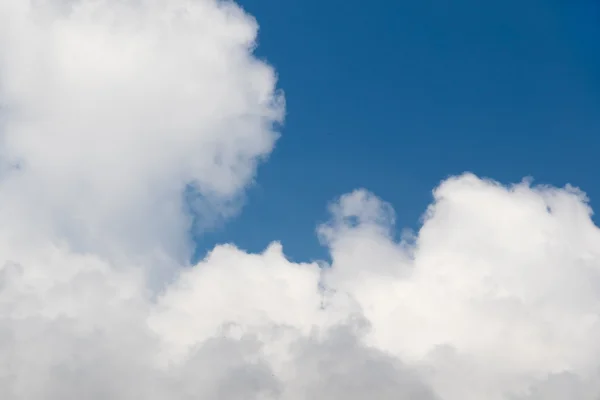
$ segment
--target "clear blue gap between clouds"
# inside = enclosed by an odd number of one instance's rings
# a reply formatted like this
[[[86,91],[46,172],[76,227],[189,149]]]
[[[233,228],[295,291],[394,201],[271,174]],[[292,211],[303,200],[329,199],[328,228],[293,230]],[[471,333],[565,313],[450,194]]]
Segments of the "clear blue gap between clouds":
[[[286,93],[288,113],[281,138],[269,160],[259,168],[256,183],[249,190],[241,215],[195,238],[197,260],[216,244],[229,241],[249,251],[262,251],[271,240],[282,241],[286,255],[297,262],[329,258],[315,235],[316,224],[327,221],[327,204],[342,194],[363,186],[395,207],[399,231],[406,227],[418,229],[420,217],[432,199],[431,190],[446,177],[468,171],[508,184],[531,175],[536,183],[579,186],[590,195],[592,207],[600,204],[600,191],[597,181],[600,117],[600,3],[591,0],[478,2],[474,0],[386,1],[361,2],[356,0],[322,2],[315,0],[275,2],[263,0],[243,0],[239,2],[260,24],[258,55],[274,65],[280,78],[279,85]]]

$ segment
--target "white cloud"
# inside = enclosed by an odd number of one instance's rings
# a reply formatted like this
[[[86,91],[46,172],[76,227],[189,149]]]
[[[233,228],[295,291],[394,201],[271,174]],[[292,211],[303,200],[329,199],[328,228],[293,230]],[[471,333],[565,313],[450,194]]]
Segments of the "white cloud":
[[[583,193],[571,188],[533,187],[527,182],[508,187],[467,174],[446,180],[436,190],[422,227],[414,236],[396,242],[393,208],[363,189],[343,196],[331,205],[331,221],[318,228],[318,235],[333,257],[331,268],[288,262],[279,243],[272,243],[262,254],[249,254],[231,245],[217,246],[200,264],[187,269],[189,220],[182,205],[182,192],[188,183],[197,184],[207,213],[229,212],[254,174],[256,162],[268,155],[277,137],[271,126],[282,119],[283,105],[275,90],[274,71],[251,55],[257,24],[233,5],[207,0],[188,1],[114,0],[33,1],[9,0],[0,3],[0,99],[2,104],[0,214],[0,397],[7,400],[102,399],[300,399],[536,400],[595,399],[600,393],[599,377],[600,236]],[[168,279],[155,272],[167,267],[172,272]]]
[[[196,185],[213,212],[227,206],[252,179],[257,161],[269,154],[276,138],[272,124],[281,120],[283,113],[282,97],[274,93],[275,77],[273,69],[251,56],[257,29],[256,23],[231,3],[208,1],[118,1],[114,0],[38,1],[6,0],[0,6],[0,103],[3,107],[2,152],[5,165],[18,165],[22,168],[3,179],[2,209],[26,231],[32,226],[43,237],[49,235],[66,240],[76,251],[89,251],[112,256],[164,251],[166,256],[188,257],[190,247],[184,235],[190,222],[182,212],[182,192],[186,184]]]

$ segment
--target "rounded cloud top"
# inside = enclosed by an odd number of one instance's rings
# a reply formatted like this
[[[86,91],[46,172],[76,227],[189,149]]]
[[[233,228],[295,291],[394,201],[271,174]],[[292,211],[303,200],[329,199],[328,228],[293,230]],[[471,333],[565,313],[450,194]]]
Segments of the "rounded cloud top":
[[[212,213],[223,212],[230,200],[235,199],[253,178],[257,162],[269,154],[277,137],[272,127],[283,119],[284,99],[275,89],[276,79],[273,69],[252,55],[258,28],[256,22],[233,3],[216,1],[130,1],[114,0],[34,1],[8,0],[0,4],[0,104],[2,108],[1,147],[3,166],[2,188],[7,206],[26,214],[37,213],[36,229],[47,229],[87,251],[97,249],[98,243],[117,237],[121,244],[103,243],[107,247],[123,247],[127,243],[138,249],[161,246],[173,253],[180,250],[172,238],[182,241],[189,227],[181,215],[182,190],[189,184],[202,194]]]

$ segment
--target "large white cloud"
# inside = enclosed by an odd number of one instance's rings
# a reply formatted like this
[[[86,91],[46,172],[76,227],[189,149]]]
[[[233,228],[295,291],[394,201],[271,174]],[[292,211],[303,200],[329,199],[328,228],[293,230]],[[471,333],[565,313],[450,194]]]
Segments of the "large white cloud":
[[[342,196],[330,206],[331,219],[316,232],[334,260],[330,266],[292,263],[284,258],[282,246],[274,242],[262,254],[249,254],[231,245],[218,246],[198,265],[188,268],[190,222],[183,203],[183,192],[191,183],[199,191],[205,216],[230,212],[252,178],[258,161],[268,155],[276,138],[272,125],[282,120],[283,103],[275,91],[274,71],[251,55],[257,24],[232,4],[212,1],[91,0],[39,1],[7,0],[0,3],[0,74],[2,175],[0,179],[0,398],[11,400],[72,399],[307,399],[534,400],[597,399],[600,394],[600,307],[600,236],[583,193],[571,188],[533,187],[526,182],[507,187],[469,175],[451,178],[439,185],[419,231],[397,242],[393,208],[364,189]],[[171,270],[166,278],[156,271]]]
[[[212,212],[227,211],[253,177],[256,163],[271,152],[276,136],[271,126],[283,118],[283,100],[275,91],[275,74],[271,68],[251,55],[258,25],[233,4],[213,1],[53,0],[35,1],[7,0],[0,3],[0,104],[3,108],[2,149],[5,177],[2,183],[2,212],[24,231],[32,227],[43,237],[50,235],[65,240],[77,251],[100,252],[113,258],[125,254],[164,253],[164,257],[187,257],[191,248],[184,235],[191,222],[182,211],[183,189],[192,184],[203,196],[203,206]]]

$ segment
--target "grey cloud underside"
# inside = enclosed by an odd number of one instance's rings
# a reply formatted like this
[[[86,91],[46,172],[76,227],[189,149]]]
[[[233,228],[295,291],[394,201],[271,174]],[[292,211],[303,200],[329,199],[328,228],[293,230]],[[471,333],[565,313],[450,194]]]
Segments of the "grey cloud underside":
[[[208,221],[236,214],[245,188],[253,181],[256,165],[269,155],[278,136],[274,127],[283,121],[284,105],[272,68],[252,55],[258,24],[232,3],[209,0],[131,1],[103,0],[37,1],[7,0],[0,3],[0,398],[10,400],[107,399],[206,399],[305,400],[309,399],[524,400],[598,399],[600,394],[600,236],[584,194],[573,188],[534,187],[528,181],[507,187],[467,174],[445,180],[436,189],[419,231],[397,242],[393,208],[364,189],[345,194],[330,204],[331,219],[315,232],[332,256],[331,268],[290,262],[277,242],[259,254],[250,254],[230,245],[219,245],[197,265],[189,266],[191,220],[183,204],[184,190],[193,186],[199,195],[196,207]]]
[[[323,341],[304,336],[291,344],[292,357],[288,360],[289,370],[284,379],[271,367],[261,351],[265,344],[251,335],[236,339],[219,336],[208,339],[191,352],[185,362],[169,369],[152,368],[152,340],[139,336],[132,342],[114,340],[118,332],[99,332],[84,334],[77,329],[77,324],[64,318],[51,321],[33,317],[26,320],[10,322],[10,329],[3,327],[1,353],[4,362],[11,366],[4,372],[0,393],[4,398],[57,399],[65,398],[114,399],[144,398],[149,399],[190,399],[194,398],[237,399],[306,399],[311,398],[334,399],[363,399],[373,396],[383,399],[437,399],[415,372],[403,365],[395,358],[363,345],[347,325],[334,328]],[[126,336],[132,333],[124,329],[121,334]],[[26,369],[19,372],[18,365]]]

